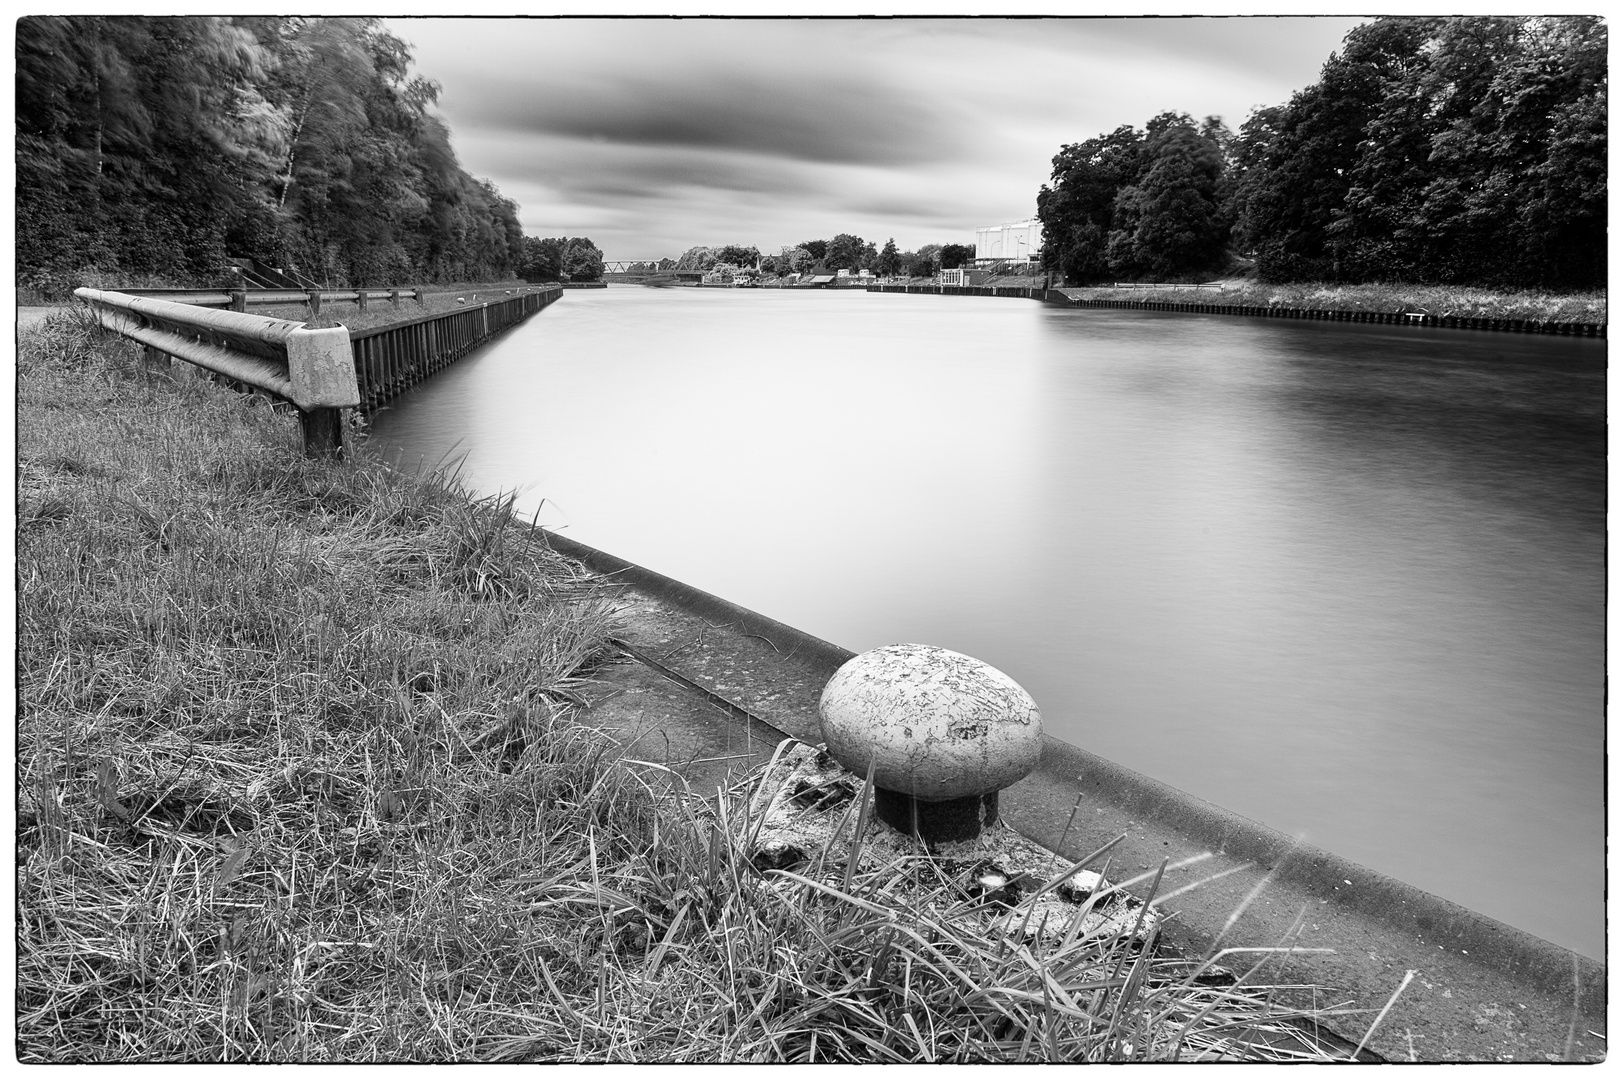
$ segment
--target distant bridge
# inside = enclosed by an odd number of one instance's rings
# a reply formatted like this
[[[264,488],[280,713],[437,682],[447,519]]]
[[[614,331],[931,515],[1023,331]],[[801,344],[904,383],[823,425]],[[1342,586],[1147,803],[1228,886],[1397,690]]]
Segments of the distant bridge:
[[[646,266],[657,267],[661,259],[639,259],[637,260],[627,260],[605,261],[604,272],[609,273],[622,273],[629,272],[633,266]]]

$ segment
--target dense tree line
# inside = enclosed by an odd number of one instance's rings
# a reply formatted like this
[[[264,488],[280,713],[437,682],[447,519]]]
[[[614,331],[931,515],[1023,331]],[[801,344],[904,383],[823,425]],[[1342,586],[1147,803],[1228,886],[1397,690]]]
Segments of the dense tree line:
[[[1235,253],[1252,255],[1263,280],[1404,281],[1510,287],[1599,288],[1605,283],[1606,37],[1598,17],[1383,18],[1354,29],[1323,67],[1320,80],[1282,105],[1255,111],[1234,137],[1213,117],[1198,125],[1185,114],[1162,114],[1139,131],[1130,127],[1062,148],[1037,199],[1048,265],[1077,283],[1149,277],[1164,280],[1199,277],[1223,271]]]
[[[525,236],[517,271],[528,282],[595,281],[602,279],[604,262],[602,253],[590,239],[581,237],[563,238],[538,238]]]
[[[91,271],[201,283],[220,280],[225,256],[245,256],[292,269],[330,286],[492,279],[510,276],[526,259],[516,205],[486,180],[475,180],[460,168],[445,123],[432,111],[439,89],[431,79],[409,75],[410,48],[370,17],[24,17],[17,22],[16,142],[18,283],[60,293]]]
[[[757,271],[762,274],[827,273],[868,270],[880,276],[930,276],[942,269],[952,269],[969,264],[975,258],[973,245],[924,245],[916,251],[900,251],[892,237],[881,247],[858,236],[840,233],[831,239],[808,240],[794,246],[783,246],[777,255],[763,255],[755,246],[692,247],[676,260],[664,259],[655,264],[638,264],[632,269],[712,272],[717,269]]]

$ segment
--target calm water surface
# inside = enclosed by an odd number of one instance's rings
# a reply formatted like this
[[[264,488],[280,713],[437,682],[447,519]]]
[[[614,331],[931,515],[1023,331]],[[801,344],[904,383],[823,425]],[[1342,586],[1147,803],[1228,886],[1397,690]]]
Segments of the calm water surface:
[[[481,491],[512,490],[547,526],[858,651],[898,641],[937,643],[1004,669],[1035,695],[1050,733],[1240,813],[1596,958],[1603,956],[1605,342],[1470,332],[1055,308],[1014,299],[614,287],[575,293],[377,417],[377,442],[407,462],[464,457],[463,473]]]

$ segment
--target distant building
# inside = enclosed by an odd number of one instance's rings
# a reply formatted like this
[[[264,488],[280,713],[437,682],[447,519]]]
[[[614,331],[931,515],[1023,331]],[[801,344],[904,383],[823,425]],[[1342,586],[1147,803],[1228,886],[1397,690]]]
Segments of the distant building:
[[[984,227],[976,229],[975,259],[979,262],[986,260],[1009,260],[1027,262],[1036,258],[1040,253],[1042,246],[1042,223],[1035,219]]]
[[[959,287],[968,286],[979,286],[985,284],[991,276],[990,272],[983,269],[962,268],[958,269],[939,271],[935,277],[935,284],[939,285]]]

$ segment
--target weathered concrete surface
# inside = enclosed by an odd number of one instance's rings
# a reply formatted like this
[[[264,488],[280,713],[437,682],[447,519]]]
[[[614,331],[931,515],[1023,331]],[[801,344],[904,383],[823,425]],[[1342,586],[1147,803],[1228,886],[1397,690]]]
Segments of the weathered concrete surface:
[[[597,670],[585,695],[588,722],[614,739],[625,758],[663,765],[685,780],[694,791],[710,791],[729,785],[735,778],[770,759],[773,750],[786,736],[628,654],[623,661]]]
[[[1160,896],[1219,874],[1195,889],[1163,901],[1171,943],[1192,954],[1218,947],[1268,947],[1290,939],[1296,946],[1335,949],[1330,957],[1293,959],[1283,981],[1269,965],[1270,981],[1309,982],[1335,990],[1333,999],[1367,1011],[1332,1025],[1337,1035],[1355,1043],[1410,970],[1417,972],[1379,1027],[1369,1046],[1387,1060],[1540,1062],[1567,1059],[1594,1061],[1605,1057],[1606,982],[1604,965],[1310,846],[1071,746],[1046,738],[1042,762],[1031,776],[1001,793],[1001,814],[1018,832],[1073,859],[1120,834],[1126,837],[1112,854],[1111,876],[1121,880],[1159,865],[1209,854],[1202,862],[1166,873]],[[626,690],[606,694],[587,715],[588,722],[617,724],[639,739],[628,756],[674,764],[759,761],[770,755],[773,729],[815,744],[820,740],[816,706],[823,684],[853,653],[594,549],[552,536],[556,549],[625,584],[619,601],[624,641],[646,671],[636,674],[609,668],[608,679],[624,679]],[[662,758],[648,757],[655,726],[673,740]],[[693,784],[718,782],[692,771]],[[1243,953],[1226,962],[1243,970]],[[745,714],[761,725],[743,730]]]

